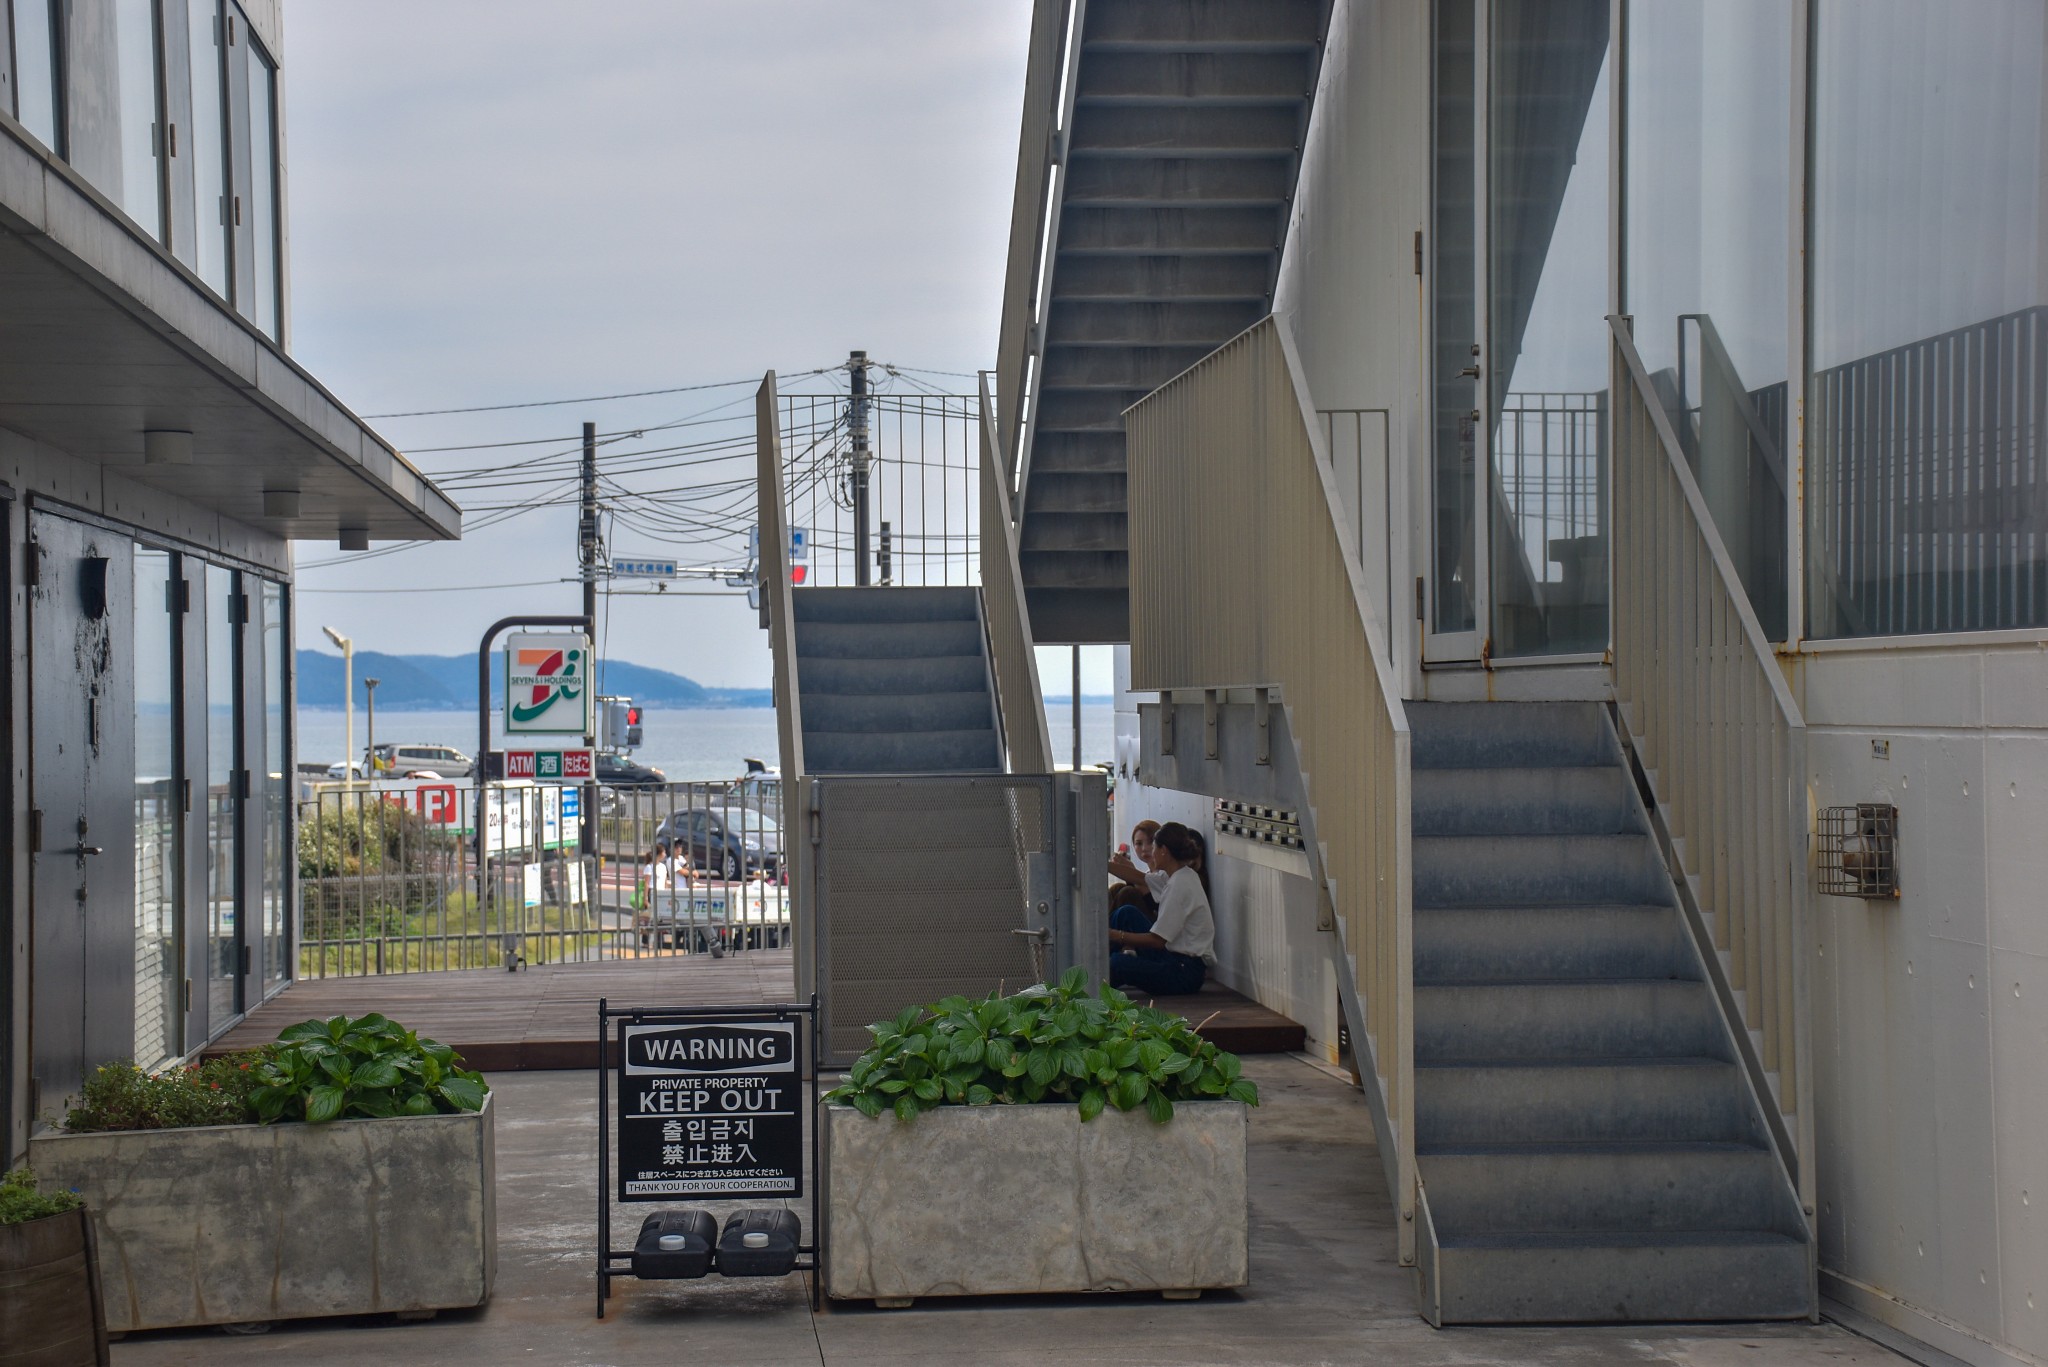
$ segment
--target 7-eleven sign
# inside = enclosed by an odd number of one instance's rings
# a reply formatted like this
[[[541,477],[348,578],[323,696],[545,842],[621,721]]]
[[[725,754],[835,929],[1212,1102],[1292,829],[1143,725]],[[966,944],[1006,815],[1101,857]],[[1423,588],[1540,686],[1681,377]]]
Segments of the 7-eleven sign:
[[[509,734],[588,734],[591,726],[591,652],[587,638],[579,634],[514,634],[507,636],[504,729]]]

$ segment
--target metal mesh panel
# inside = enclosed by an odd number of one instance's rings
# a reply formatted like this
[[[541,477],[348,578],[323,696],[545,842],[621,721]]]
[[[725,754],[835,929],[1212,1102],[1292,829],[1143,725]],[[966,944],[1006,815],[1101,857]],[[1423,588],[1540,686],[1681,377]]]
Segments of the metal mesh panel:
[[[1050,782],[1041,776],[820,780],[818,787],[819,838],[816,883],[819,979],[828,1053],[841,1062],[858,1053],[867,1041],[865,1025],[894,1015],[905,1006],[957,993],[975,996],[1032,982],[1035,968],[1029,943],[1014,932],[1034,926],[1030,908],[1030,858],[1051,854]]]

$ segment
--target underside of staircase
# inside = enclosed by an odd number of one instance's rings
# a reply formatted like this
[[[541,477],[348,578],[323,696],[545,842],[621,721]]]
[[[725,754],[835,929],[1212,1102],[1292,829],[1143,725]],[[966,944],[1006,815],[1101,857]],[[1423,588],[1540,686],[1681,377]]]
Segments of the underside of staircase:
[[[1423,1245],[1426,1310],[1441,1324],[1804,1319],[1815,1307],[1810,1236],[1686,924],[1606,712],[1594,703],[1407,704],[1413,735],[1415,1138],[1429,1221]]]
[[[1004,764],[978,589],[970,587],[795,588],[791,595],[805,768],[810,775],[1002,772]]]

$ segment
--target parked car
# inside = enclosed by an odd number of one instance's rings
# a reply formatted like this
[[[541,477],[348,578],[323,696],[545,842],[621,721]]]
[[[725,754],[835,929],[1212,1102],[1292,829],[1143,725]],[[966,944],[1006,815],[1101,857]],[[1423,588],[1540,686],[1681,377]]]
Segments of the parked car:
[[[415,743],[378,744],[368,756],[374,759],[377,770],[383,773],[394,774],[410,770],[430,770],[445,779],[468,778],[474,771],[474,761],[466,754],[446,746]]]
[[[782,866],[782,830],[774,819],[747,808],[733,806],[713,809],[701,807],[678,810],[662,821],[653,835],[657,859],[679,852],[695,868],[733,880],[755,873],[777,876]]]
[[[781,787],[779,771],[768,766],[761,760],[750,758],[745,761],[749,771],[733,784],[731,791],[734,802],[779,822],[781,813]]]
[[[334,762],[327,767],[325,773],[327,778],[333,780],[360,779],[365,776],[365,769],[362,763],[343,760]]]

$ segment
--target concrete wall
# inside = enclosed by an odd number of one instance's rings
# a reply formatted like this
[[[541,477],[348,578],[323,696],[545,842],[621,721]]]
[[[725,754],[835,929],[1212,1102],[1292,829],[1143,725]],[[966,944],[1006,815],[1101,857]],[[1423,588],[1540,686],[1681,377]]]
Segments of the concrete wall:
[[[1966,640],[1943,648],[1826,650],[1802,656],[1794,678],[1808,721],[1813,800],[1820,806],[1886,801],[1899,807],[1899,901],[1817,898],[1814,1020],[1823,1291],[1971,1362],[2048,1361],[2048,641],[1981,645]]]
[[[1341,0],[1335,5],[1274,307],[1296,339],[1309,391],[1317,409],[1386,409],[1388,472],[1377,468],[1380,454],[1366,429],[1363,525],[1358,528],[1368,598],[1377,612],[1391,601],[1388,637],[1398,672],[1419,686],[1419,641],[1413,609],[1414,564],[1427,546],[1425,469],[1428,453],[1426,280],[1416,266],[1416,234],[1429,228],[1431,179],[1431,6],[1407,0]],[[1391,516],[1381,492],[1391,483]]]

